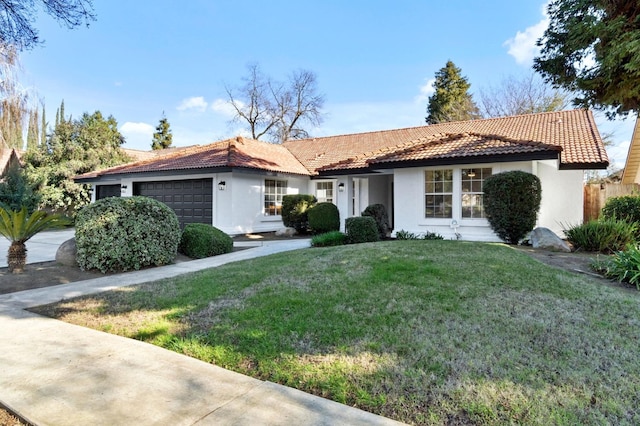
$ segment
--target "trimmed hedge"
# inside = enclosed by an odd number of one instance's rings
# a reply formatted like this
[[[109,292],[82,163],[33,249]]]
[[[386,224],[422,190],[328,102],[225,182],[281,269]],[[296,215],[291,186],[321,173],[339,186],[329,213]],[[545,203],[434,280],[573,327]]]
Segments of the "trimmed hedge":
[[[294,228],[299,233],[306,233],[308,229],[308,210],[316,204],[317,200],[315,196],[306,194],[297,194],[293,195],[284,195],[282,203],[282,218],[284,226]]]
[[[163,203],[147,197],[135,196],[133,197],[111,197],[100,200],[81,209],[76,217],[75,232],[78,265],[84,270],[98,269],[103,272],[120,272],[140,269],[147,266],[158,266],[168,264],[175,260],[181,235],[178,219],[174,211]]]
[[[541,201],[541,186],[539,178],[533,174],[521,171],[509,171],[490,176],[484,182],[484,209],[490,225],[499,238],[510,244],[518,244],[530,231],[534,229]]]
[[[366,207],[366,209],[362,212],[361,216],[369,216],[373,217],[376,222],[380,238],[380,239],[384,239],[388,237],[390,233],[391,228],[386,207],[382,204],[373,204]]]
[[[338,208],[333,203],[325,202],[317,204],[308,210],[308,221],[309,229],[315,234],[319,234],[340,230],[340,220]]]
[[[189,257],[197,259],[207,257],[228,253],[233,250],[233,241],[231,237],[219,229],[207,224],[201,223],[191,223],[186,225],[183,231],[179,247],[179,251]]]
[[[377,226],[375,220],[370,216],[363,216],[359,217],[346,218],[345,225],[347,237],[347,243],[351,244],[369,242],[379,241],[379,235]]]
[[[602,217],[605,219],[614,219],[623,220],[627,222],[640,224],[640,196],[621,196],[619,197],[615,197],[608,199],[602,210]]]

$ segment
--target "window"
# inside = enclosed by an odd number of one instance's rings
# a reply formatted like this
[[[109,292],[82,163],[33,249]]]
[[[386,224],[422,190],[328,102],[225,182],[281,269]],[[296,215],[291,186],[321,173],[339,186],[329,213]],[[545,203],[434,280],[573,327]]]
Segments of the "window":
[[[333,182],[327,181],[325,182],[316,182],[316,197],[319,202],[326,202],[333,203]]]
[[[483,202],[483,184],[485,179],[492,175],[492,168],[474,168],[472,169],[462,169],[462,197],[461,201],[462,209],[462,218],[485,218]]]
[[[287,181],[273,180],[265,179],[264,200],[264,216],[281,216],[282,200],[283,195],[286,195],[287,187]]]
[[[452,218],[453,170],[446,169],[444,170],[429,170],[425,171],[425,218]]]

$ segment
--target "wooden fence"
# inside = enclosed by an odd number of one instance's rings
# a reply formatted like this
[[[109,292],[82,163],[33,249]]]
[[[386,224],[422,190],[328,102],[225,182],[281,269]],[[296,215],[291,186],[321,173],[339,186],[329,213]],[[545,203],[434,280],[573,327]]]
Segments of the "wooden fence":
[[[640,185],[635,184],[603,183],[601,184],[588,184],[584,186],[584,204],[583,209],[585,222],[593,219],[597,219],[600,215],[600,212],[609,198],[627,195],[640,195]]]

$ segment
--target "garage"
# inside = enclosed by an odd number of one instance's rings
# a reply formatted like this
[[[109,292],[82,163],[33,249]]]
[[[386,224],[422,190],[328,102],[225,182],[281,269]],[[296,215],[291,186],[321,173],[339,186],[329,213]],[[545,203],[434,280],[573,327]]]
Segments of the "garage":
[[[188,223],[201,223],[212,224],[213,220],[212,214],[213,208],[213,179],[207,179],[173,180],[169,181],[135,182],[133,186],[133,194],[153,198],[166,204],[174,210],[180,222],[181,227]]]
[[[96,200],[103,199],[109,197],[121,197],[121,184],[113,184],[111,185],[96,185]]]

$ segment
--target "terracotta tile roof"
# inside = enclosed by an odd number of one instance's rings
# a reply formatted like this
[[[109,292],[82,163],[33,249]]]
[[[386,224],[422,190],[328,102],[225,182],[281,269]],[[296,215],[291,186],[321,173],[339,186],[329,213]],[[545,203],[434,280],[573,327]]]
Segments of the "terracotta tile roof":
[[[470,121],[443,123],[434,125],[383,131],[299,140],[285,142],[284,146],[288,149],[311,171],[323,170],[328,167],[337,170],[339,163],[348,168],[355,168],[353,162],[358,159],[361,163],[369,155],[378,155],[413,147],[442,134],[474,134],[527,144],[535,143],[562,147],[560,156],[561,166],[569,168],[605,168],[608,164],[608,158],[591,112],[584,110],[572,110],[556,112],[532,114]],[[503,149],[489,144],[484,155],[499,155]]]
[[[118,174],[205,169],[220,167],[253,169],[302,175],[312,175],[321,172],[358,169],[388,165],[393,162],[410,162],[437,159],[454,163],[461,158],[542,153],[558,153],[560,157],[560,167],[581,169],[604,168],[608,165],[608,158],[591,112],[584,109],[469,121],[445,123],[418,127],[290,141],[277,145],[239,137],[202,146],[194,146],[176,150],[166,150],[159,155],[148,159],[78,176],[77,179],[92,179],[101,176]]]
[[[513,155],[537,153],[559,153],[563,150],[561,146],[544,144],[539,142],[516,140],[496,135],[485,135],[474,133],[462,133],[460,134],[440,134],[425,138],[421,138],[410,143],[395,147],[384,148],[376,152],[366,153],[359,156],[320,168],[319,171],[354,169],[372,167],[386,163],[391,163],[427,160],[458,159],[465,158],[474,160],[480,157],[506,155]]]
[[[152,158],[109,168],[101,171],[87,173],[76,177],[76,179],[90,179],[100,176],[129,173],[136,173],[187,170],[222,167],[255,169],[301,175],[309,175],[309,172],[284,146],[238,137],[202,146],[196,146],[174,151]]]

